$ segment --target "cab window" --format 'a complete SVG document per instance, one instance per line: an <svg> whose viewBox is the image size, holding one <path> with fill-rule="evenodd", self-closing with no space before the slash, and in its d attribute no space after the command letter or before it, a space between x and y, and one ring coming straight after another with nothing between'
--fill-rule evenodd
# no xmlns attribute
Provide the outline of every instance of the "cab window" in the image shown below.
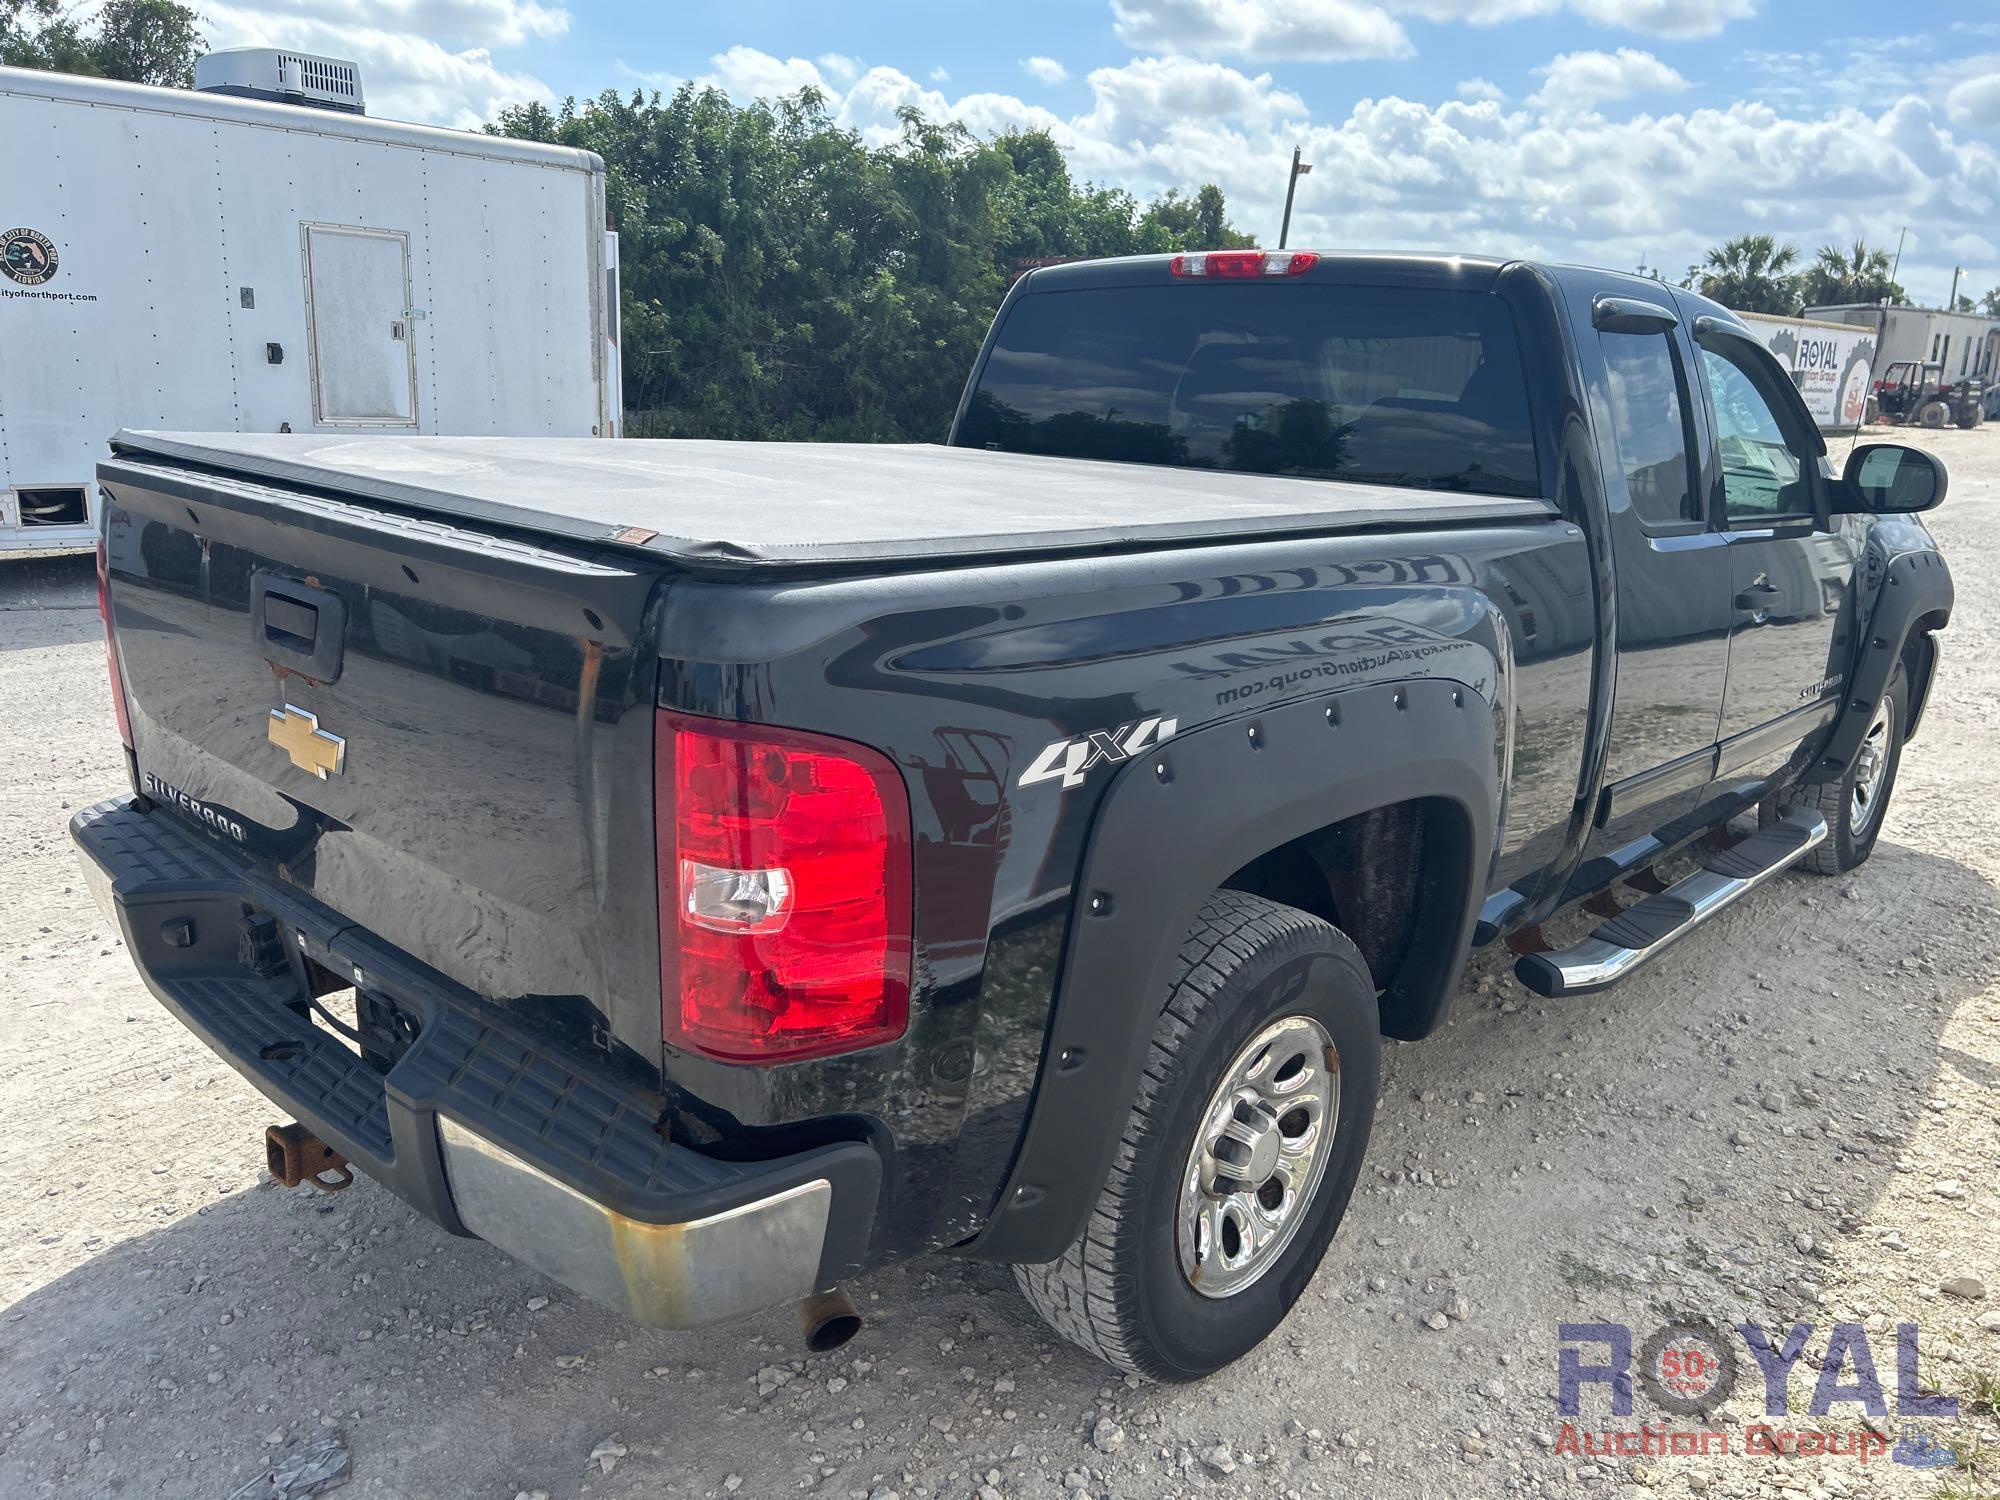
<svg viewBox="0 0 2000 1500"><path fill-rule="evenodd" d="M1713 409L1722 471L1726 515L1732 522L1813 516L1811 449L1791 427L1789 414L1765 384L1775 378L1746 343L1739 351L1738 340L1725 338L1702 346L1701 359Z"/></svg>
<svg viewBox="0 0 2000 1500"><path fill-rule="evenodd" d="M1681 376L1672 346L1665 335L1606 332L1599 337L1606 371L1612 430L1633 511L1650 528L1668 527L1699 520Z"/></svg>
<svg viewBox="0 0 2000 1500"><path fill-rule="evenodd" d="M1508 305L1487 291L1223 280L1023 294L999 329L953 440L959 445L1007 451L1517 497L1541 495L1524 368Z"/></svg>

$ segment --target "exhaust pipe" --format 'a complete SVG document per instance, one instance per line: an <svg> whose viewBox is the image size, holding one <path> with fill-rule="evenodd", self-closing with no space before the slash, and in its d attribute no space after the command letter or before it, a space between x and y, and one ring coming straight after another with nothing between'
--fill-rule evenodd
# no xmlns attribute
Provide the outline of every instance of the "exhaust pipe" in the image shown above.
<svg viewBox="0 0 2000 1500"><path fill-rule="evenodd" d="M862 1328L862 1317L846 1290L837 1285L801 1299L796 1303L808 1349L816 1353L830 1352L848 1343Z"/></svg>

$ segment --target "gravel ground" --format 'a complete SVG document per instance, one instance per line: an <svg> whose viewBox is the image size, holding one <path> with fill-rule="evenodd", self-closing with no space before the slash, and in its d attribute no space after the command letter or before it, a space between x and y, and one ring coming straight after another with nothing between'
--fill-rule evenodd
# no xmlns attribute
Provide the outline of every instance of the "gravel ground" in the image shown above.
<svg viewBox="0 0 2000 1500"><path fill-rule="evenodd" d="M1482 955L1440 1036L1391 1050L1372 1152L1345 1226L1289 1324L1239 1367L1194 1388L1135 1386L1043 1333L1001 1269L935 1257L856 1287L872 1323L847 1349L806 1359L788 1313L697 1336L650 1333L582 1301L480 1243L451 1239L366 1180L339 1197L276 1188L261 1171L261 1130L276 1112L151 1001L79 881L64 824L69 810L121 789L89 559L0 566L0 857L10 918L0 932L0 1301L0 1494L227 1495L274 1459L335 1431L352 1447L351 1495L441 1496L1024 1495L1993 1495L2000 1486L2000 1422L1968 1396L1960 1419L1927 1424L1963 1454L1985 1444L1976 1472L1740 1451L1764 1405L1753 1365L1720 1417L1731 1456L1595 1459L1559 1451L1557 1324L1615 1319L1643 1339L1671 1316L1814 1325L1786 1424L1859 1430L1858 1403L1819 1423L1801 1415L1832 1322L1865 1322L1893 1404L1896 1322L1919 1324L1924 1381L1960 1393L2000 1379L2000 770L2000 428L1926 435L1955 468L1954 493L1934 522L1960 588L1939 680L1872 864L1847 880L1784 876L1606 997L1546 1003L1515 985L1502 954ZM1599 1391L1584 1408L1591 1430L1661 1417L1642 1394L1635 1418L1613 1423Z"/></svg>

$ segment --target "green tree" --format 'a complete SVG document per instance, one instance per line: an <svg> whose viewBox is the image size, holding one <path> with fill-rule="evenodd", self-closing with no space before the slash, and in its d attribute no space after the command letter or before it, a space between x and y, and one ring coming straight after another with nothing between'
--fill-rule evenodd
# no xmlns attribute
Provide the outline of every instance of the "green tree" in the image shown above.
<svg viewBox="0 0 2000 1500"><path fill-rule="evenodd" d="M1769 234L1748 234L1735 237L1709 250L1702 264L1693 270L1699 291L1735 311L1769 313L1794 313L1799 305L1794 267L1798 256L1794 246L1779 243Z"/></svg>
<svg viewBox="0 0 2000 1500"><path fill-rule="evenodd" d="M1214 184L1206 184L1190 199L1172 188L1149 206L1135 227L1135 248L1142 252L1252 247L1254 238L1238 233L1227 222L1223 194Z"/></svg>
<svg viewBox="0 0 2000 1500"><path fill-rule="evenodd" d="M1980 300L1978 309L1990 317L2000 318L2000 286L1988 291Z"/></svg>
<svg viewBox="0 0 2000 1500"><path fill-rule="evenodd" d="M1805 306L1824 306L1857 303L1876 303L1887 297L1893 304L1907 301L1905 290L1890 277L1892 262L1888 252L1857 239L1849 251L1829 243L1820 248L1813 263L1799 279L1799 295Z"/></svg>
<svg viewBox="0 0 2000 1500"><path fill-rule="evenodd" d="M987 139L905 109L896 141L875 149L835 122L815 89L739 107L719 92L685 85L671 95L637 93L508 109L489 131L590 149L605 158L612 220L620 232L626 430L634 435L930 441L943 437L994 310L1020 261L1246 244L1229 223L1220 189L1168 194L1143 212L1129 193L1075 182L1059 147L1045 132L1011 132Z"/></svg>
<svg viewBox="0 0 2000 1500"><path fill-rule="evenodd" d="M195 10L170 0L109 0L97 13L92 50L103 76L144 84L189 89L193 87L195 62L206 49Z"/></svg>
<svg viewBox="0 0 2000 1500"><path fill-rule="evenodd" d="M205 49L196 11L171 0L109 0L85 23L75 10L63 10L56 0L0 0L0 64L101 77L168 87L192 88L195 61Z"/></svg>

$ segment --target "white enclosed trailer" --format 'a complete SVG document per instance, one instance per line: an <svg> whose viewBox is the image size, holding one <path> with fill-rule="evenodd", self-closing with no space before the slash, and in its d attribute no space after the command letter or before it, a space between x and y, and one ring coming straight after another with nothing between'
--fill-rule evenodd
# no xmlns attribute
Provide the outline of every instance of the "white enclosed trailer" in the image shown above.
<svg viewBox="0 0 2000 1500"><path fill-rule="evenodd" d="M0 553L91 545L95 532L94 465L121 426L221 431L616 436L620 420L615 237L608 233L603 161L589 152L214 92L188 92L0 67ZM269 53L296 74L323 61Z"/></svg>

